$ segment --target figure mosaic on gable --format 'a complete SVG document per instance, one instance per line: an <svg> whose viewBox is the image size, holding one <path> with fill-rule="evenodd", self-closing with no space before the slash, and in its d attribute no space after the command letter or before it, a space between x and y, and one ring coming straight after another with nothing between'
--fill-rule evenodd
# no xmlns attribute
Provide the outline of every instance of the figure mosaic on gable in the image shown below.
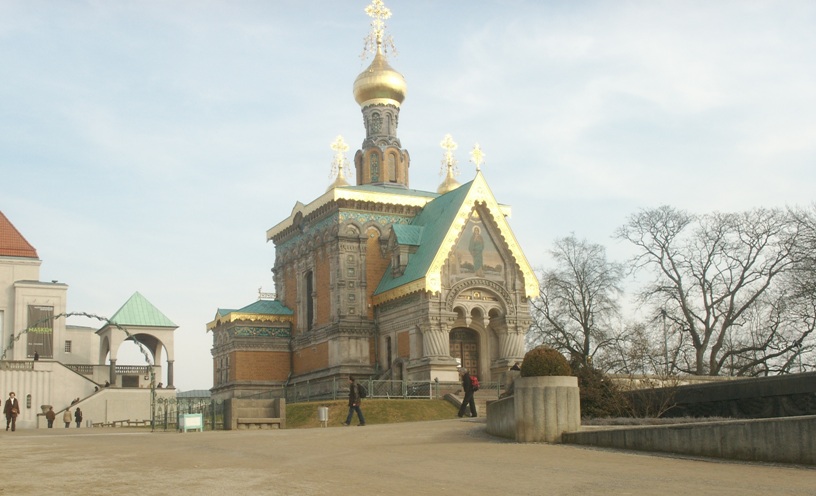
<svg viewBox="0 0 816 496"><path fill-rule="evenodd" d="M467 278L476 277L499 281L504 281L505 261L478 214L474 213L467 223L459 239L450 256L451 284Z"/></svg>

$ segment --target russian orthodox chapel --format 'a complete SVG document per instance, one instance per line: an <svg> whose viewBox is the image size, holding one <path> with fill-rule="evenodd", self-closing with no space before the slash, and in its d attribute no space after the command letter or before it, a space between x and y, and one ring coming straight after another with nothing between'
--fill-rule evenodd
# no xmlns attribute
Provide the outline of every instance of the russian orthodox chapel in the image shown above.
<svg viewBox="0 0 816 496"><path fill-rule="evenodd" d="M371 39L374 56L370 65L354 80L353 94L362 111L366 136L354 159L356 185L347 183L343 153L347 148L340 137L334 144L336 178L326 192L306 205L297 201L290 215L266 231L267 239L275 245L274 280L277 292L239 309L219 309L207 329L213 332L214 396L223 398L246 392L281 388L287 384L353 375L378 379L458 381L457 368L460 364L484 381L496 380L524 355L524 337L530 323L529 300L538 295L538 282L506 220L511 210L496 201L480 169L482 153L477 146L471 154L476 165L475 179L460 185L454 177L454 144L448 135L443 143L447 175L435 193L409 188L410 155L398 139L398 118L407 89L405 78L388 64L384 47L383 22L391 12L376 0L365 11L373 18Z"/></svg>

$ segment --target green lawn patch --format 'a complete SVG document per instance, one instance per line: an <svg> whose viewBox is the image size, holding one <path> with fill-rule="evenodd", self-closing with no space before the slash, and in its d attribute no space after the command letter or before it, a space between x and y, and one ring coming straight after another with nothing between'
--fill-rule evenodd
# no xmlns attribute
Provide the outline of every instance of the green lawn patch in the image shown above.
<svg viewBox="0 0 816 496"><path fill-rule="evenodd" d="M457 408L445 400L368 399L363 401L361 407L367 424L379 424L405 422L437 420L456 418ZM343 400L297 403L286 404L286 428L309 428L321 426L318 417L318 407L325 406L329 408L329 426L340 426L345 421L348 411L348 399ZM351 425L357 425L357 418L355 413Z"/></svg>

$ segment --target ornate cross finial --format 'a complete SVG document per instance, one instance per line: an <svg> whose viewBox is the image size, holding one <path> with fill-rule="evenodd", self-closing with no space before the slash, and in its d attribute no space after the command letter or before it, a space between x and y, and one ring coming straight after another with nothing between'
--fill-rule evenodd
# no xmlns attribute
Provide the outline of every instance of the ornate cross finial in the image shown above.
<svg viewBox="0 0 816 496"><path fill-rule="evenodd" d="M476 143L470 153L471 158L470 161L475 164L477 172L480 171L480 167L484 162L484 157L486 156L482 150L481 151L480 144Z"/></svg>
<svg viewBox="0 0 816 496"><path fill-rule="evenodd" d="M385 6L382 0L372 0L372 4L365 8L366 14L372 18L371 23L371 32L364 38L364 48L362 57L365 58L368 53L375 53L382 50L384 54L388 51L396 52L393 42L390 36L385 36L385 20L389 19L392 15L390 9Z"/></svg>
<svg viewBox="0 0 816 496"><path fill-rule="evenodd" d="M350 148L345 142L342 136L338 135L335 140L331 144L331 149L335 152L330 175L331 179L336 177L339 181L344 181L345 170L348 166L348 162L345 156L345 152Z"/></svg>
<svg viewBox="0 0 816 496"><path fill-rule="evenodd" d="M456 168L457 162L454 156L453 152L458 148L458 144L453 141L451 134L446 134L440 145L445 151L443 155L441 174L444 174L446 170L451 170L457 174Z"/></svg>

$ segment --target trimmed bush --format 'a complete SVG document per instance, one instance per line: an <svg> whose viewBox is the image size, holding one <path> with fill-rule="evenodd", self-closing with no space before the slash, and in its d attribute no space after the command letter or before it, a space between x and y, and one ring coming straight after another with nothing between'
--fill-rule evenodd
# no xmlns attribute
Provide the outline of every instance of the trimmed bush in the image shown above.
<svg viewBox="0 0 816 496"><path fill-rule="evenodd" d="M573 375L569 364L564 356L556 350L547 346L542 345L530 350L525 356L521 366L520 376L524 377L545 376L569 376Z"/></svg>

